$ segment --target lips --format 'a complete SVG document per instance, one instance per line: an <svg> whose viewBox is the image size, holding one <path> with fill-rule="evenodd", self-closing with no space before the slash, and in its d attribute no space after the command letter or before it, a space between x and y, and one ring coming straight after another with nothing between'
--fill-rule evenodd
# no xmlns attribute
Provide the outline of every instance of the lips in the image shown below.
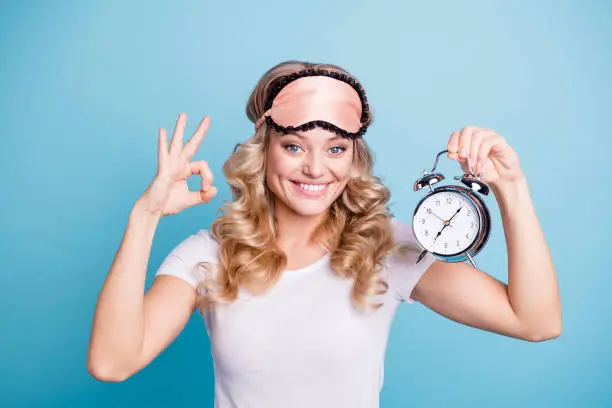
<svg viewBox="0 0 612 408"><path fill-rule="evenodd" d="M292 181L294 183L302 184L317 185L329 184L333 181L326 182L322 182L314 183L310 181L294 180L289 180Z"/></svg>
<svg viewBox="0 0 612 408"><path fill-rule="evenodd" d="M331 183L325 183L325 187L320 190L312 190L314 191L304 189L300 186L300 182L291 180L291 184L292 184L294 189L300 194L306 197L312 198L316 198L324 196L327 192ZM316 185L321 185L324 183L319 183ZM301 183L304 184L313 184L309 183Z"/></svg>

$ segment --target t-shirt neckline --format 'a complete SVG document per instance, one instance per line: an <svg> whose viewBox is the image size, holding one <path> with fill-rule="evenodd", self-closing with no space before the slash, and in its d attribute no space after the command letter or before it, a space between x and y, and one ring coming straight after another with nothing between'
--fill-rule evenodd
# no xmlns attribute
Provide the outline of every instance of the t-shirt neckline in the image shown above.
<svg viewBox="0 0 612 408"><path fill-rule="evenodd" d="M288 269L285 270L284 276L286 276L302 274L318 269L330 259L332 253L328 252L316 261L304 267L297 269L290 270Z"/></svg>

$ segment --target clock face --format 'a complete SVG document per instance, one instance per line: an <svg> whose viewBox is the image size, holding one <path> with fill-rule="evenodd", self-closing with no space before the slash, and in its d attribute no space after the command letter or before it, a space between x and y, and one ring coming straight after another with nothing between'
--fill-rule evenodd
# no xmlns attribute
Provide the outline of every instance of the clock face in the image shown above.
<svg viewBox="0 0 612 408"><path fill-rule="evenodd" d="M454 191L441 191L432 194L422 201L414 216L413 221L414 230L417 238L424 248L431 252L451 256L462 252L471 246L478 234L480 226L478 211L472 201L462 194Z"/></svg>

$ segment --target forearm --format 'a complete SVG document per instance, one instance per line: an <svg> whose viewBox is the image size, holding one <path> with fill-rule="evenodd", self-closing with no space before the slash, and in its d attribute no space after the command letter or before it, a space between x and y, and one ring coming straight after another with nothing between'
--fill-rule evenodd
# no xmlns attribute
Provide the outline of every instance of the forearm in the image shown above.
<svg viewBox="0 0 612 408"><path fill-rule="evenodd" d="M526 180L522 179L519 181L491 186L500 207L508 255L508 297L514 311L529 333L537 337L548 337L560 335L562 323L561 304L554 264L533 206Z"/></svg>
<svg viewBox="0 0 612 408"><path fill-rule="evenodd" d="M139 199L131 210L127 226L119 248L102 288L96 306L88 354L87 365L91 371L96 371L100 377L111 377L129 370L130 362L138 353L141 347L144 334L143 303L147 267L153 239L160 217L149 213L141 208Z"/></svg>

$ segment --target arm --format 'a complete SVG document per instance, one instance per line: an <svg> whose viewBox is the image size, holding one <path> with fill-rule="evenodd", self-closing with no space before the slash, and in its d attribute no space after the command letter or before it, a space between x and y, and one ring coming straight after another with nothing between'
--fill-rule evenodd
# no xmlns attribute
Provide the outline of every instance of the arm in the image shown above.
<svg viewBox="0 0 612 408"><path fill-rule="evenodd" d="M145 296L144 291L147 266L153 239L161 215L155 215L144 209L140 198L132 209L123 239L100 293L95 311L87 358L87 370L97 379L103 381L122 381L135 373L145 366L169 344L183 329L195 308L196 292L189 284L173 276L158 276Z"/></svg>
<svg viewBox="0 0 612 408"><path fill-rule="evenodd" d="M562 324L561 305L555 269L530 198L527 182L522 178L515 181L490 185L500 206L508 254L508 286L466 263L448 263L437 261L430 266L413 291L413 298L433 310L458 322L477 328L531 341L540 341L554 338L560 335Z"/></svg>
<svg viewBox="0 0 612 408"><path fill-rule="evenodd" d="M103 381L122 381L145 366L166 347L181 332L195 308L197 293L191 284L175 276L158 276L145 295L144 290L147 267L154 234L161 217L178 213L186 208L207 202L216 195L217 189L212 185L213 177L206 161L191 162L210 124L210 117L204 117L191 139L183 146L183 134L187 119L185 113L180 113L169 148L166 129L160 127L158 137L158 170L152 182L131 210L127 227L121 243L99 296L95 311L87 358L87 370L96 378ZM201 191L190 191L186 180L195 173L201 176Z"/></svg>

